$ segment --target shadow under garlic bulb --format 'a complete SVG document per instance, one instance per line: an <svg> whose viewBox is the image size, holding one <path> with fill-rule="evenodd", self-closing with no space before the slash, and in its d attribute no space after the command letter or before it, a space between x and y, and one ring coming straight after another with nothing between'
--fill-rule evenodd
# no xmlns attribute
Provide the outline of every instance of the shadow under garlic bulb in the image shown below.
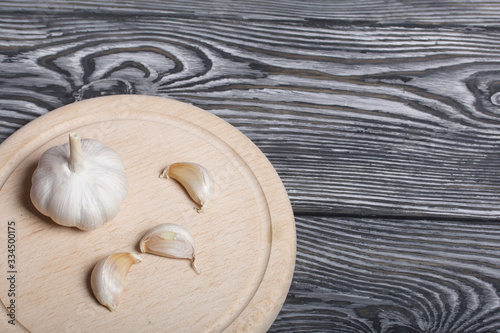
<svg viewBox="0 0 500 333"><path fill-rule="evenodd" d="M70 133L69 138L69 144L53 147L44 152L32 177L32 185L30 194L32 203L41 213L47 216L60 225L78 228L84 230L94 229L115 217L118 213L121 204L127 195L128 185L122 161L118 153L98 140L90 139L81 140L77 133Z"/></svg>

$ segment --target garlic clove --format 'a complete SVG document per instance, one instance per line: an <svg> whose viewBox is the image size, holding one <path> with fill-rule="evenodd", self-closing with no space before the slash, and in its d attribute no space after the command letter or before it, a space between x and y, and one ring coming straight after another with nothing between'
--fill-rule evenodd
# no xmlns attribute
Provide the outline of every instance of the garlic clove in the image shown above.
<svg viewBox="0 0 500 333"><path fill-rule="evenodd" d="M99 261L94 268L91 275L91 286L95 296L100 303L105 306L112 312L118 308L120 301L120 297L124 288L125 279L132 265L143 260L135 254L131 253L115 253Z"/></svg>
<svg viewBox="0 0 500 333"><path fill-rule="evenodd" d="M168 167L160 174L160 178L172 178L179 182L186 190L193 201L201 207L197 210L202 213L208 204L212 199L214 192L214 181L209 171L204 167L198 164L187 162L181 162L172 164Z"/></svg>
<svg viewBox="0 0 500 333"><path fill-rule="evenodd" d="M195 251L194 240L190 233L184 228L178 225L166 223L159 225L148 231L140 241L140 249L142 253L149 253L164 257L180 259L186 259L191 260L191 264L196 273L200 275L200 272L196 266L195 261Z"/></svg>

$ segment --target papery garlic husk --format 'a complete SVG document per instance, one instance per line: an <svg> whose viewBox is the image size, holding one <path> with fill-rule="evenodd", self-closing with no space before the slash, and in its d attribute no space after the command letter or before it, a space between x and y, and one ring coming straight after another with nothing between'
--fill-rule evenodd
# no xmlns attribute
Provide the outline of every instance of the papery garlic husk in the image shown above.
<svg viewBox="0 0 500 333"><path fill-rule="evenodd" d="M132 265L143 260L135 254L125 252L113 254L99 261L95 266L91 275L91 286L95 296L100 303L105 306L111 311L115 311L118 307L120 303L120 297L123 291L126 277Z"/></svg>
<svg viewBox="0 0 500 333"><path fill-rule="evenodd" d="M200 207L198 211L201 212L205 210L209 202L212 200L214 192L214 181L209 171L204 167L196 163L184 162L181 162L172 164L161 172L160 178L172 178L179 182L186 190L193 201L199 205Z"/></svg>
<svg viewBox="0 0 500 333"><path fill-rule="evenodd" d="M184 259L191 260L192 267L198 275L200 272L196 266L195 261L195 249L194 240L190 233L184 228L178 225L166 223L157 226L147 232L140 242L140 249L142 253L149 253L169 258Z"/></svg>
<svg viewBox="0 0 500 333"><path fill-rule="evenodd" d="M118 153L97 140L89 139L81 140L77 133L70 133L69 138L69 144L53 147L44 152L32 177L32 185L30 194L32 202L39 211L57 223L64 226L72 226L84 230L94 229L115 217L118 213L121 204L127 195L128 185L122 161Z"/></svg>

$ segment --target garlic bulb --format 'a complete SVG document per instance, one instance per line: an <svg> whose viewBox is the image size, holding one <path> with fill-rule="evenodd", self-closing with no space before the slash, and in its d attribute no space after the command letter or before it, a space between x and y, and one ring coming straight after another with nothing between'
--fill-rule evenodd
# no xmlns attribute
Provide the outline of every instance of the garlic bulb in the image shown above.
<svg viewBox="0 0 500 333"><path fill-rule="evenodd" d="M41 213L51 218L57 223L64 226L73 226L83 230L93 229L112 219L117 215L120 206L127 194L128 184L121 159L117 152L97 140L89 139L81 140L77 133L70 133L69 138L69 144L53 147L47 150L41 157L32 178L32 185L30 195L33 204Z"/></svg>
<svg viewBox="0 0 500 333"><path fill-rule="evenodd" d="M198 211L203 212L208 204L212 199L214 192L214 181L209 171L204 167L198 164L186 162L173 163L160 174L160 178L172 178L179 182L186 190L193 201L199 205L200 207Z"/></svg>
<svg viewBox="0 0 500 333"><path fill-rule="evenodd" d="M120 297L123 291L126 277L132 265L143 260L133 253L117 253L108 256L97 263L94 268L91 275L91 287L99 303L105 306L111 311L113 311L117 309L120 302Z"/></svg>
<svg viewBox="0 0 500 333"><path fill-rule="evenodd" d="M193 237L191 235L186 229L178 225L165 223L157 226L147 232L140 242L140 249L142 253L150 253L169 258L186 259L191 260L192 267L198 275L200 272L196 266L195 261L195 250Z"/></svg>

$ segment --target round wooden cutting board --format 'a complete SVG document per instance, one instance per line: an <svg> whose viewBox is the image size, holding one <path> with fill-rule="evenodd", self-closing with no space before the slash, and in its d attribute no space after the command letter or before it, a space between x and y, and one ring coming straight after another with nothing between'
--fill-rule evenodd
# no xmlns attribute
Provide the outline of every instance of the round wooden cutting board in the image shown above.
<svg viewBox="0 0 500 333"><path fill-rule="evenodd" d="M4 306L0 322L1 332L265 332L275 319L285 299L293 276L296 242L294 218L288 196L280 179L270 163L256 146L238 130L216 116L188 104L157 97L126 95L96 98L75 103L43 115L20 129L0 145L0 299ZM129 183L129 191L117 217L97 229L86 231L60 226L38 212L30 201L31 176L42 153L50 147L67 143L69 132L77 131L82 138L98 139L118 152L122 158ZM142 253L143 262L133 265L129 272L119 308L113 313L97 302L92 292L89 281L92 268L102 258L114 252L139 252L138 243L146 231L162 222L180 224L192 234L196 243L197 265L202 274L197 275L186 260L169 259ZM171 179L159 179L159 173L169 164L184 161L198 163L210 170L215 182L215 195L206 212L198 213L195 205L180 184ZM16 319L14 326L8 322L13 315Z"/></svg>

